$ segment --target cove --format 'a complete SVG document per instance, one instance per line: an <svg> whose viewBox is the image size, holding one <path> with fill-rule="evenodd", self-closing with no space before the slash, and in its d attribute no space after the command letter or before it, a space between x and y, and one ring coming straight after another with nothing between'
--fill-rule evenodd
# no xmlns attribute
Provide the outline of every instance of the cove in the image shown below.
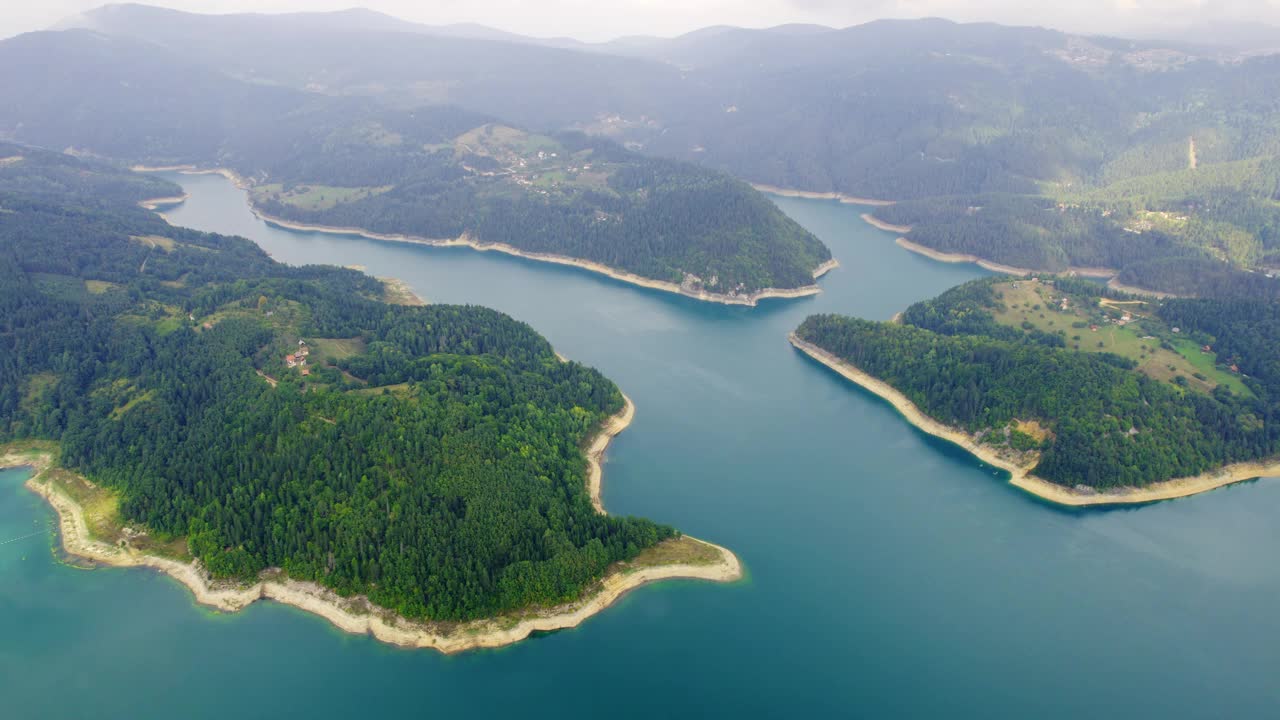
<svg viewBox="0 0 1280 720"><path fill-rule="evenodd" d="M1038 503L962 452L911 429L890 407L794 351L785 337L810 312L842 312L879 320L984 271L940 264L905 251L857 217L866 209L833 201L775 198L777 204L828 243L841 265L822 279L819 296L746 308L714 306L565 268L463 249L436 249L274 229L251 216L242 193L220 176L171 175L192 197L167 213L175 224L250 237L283 262L361 265L371 274L401 278L428 301L485 304L529 322L565 355L600 368L637 403L636 421L609 447L603 502L611 513L644 515L731 548L743 559L750 579L732 586L677 581L644 587L575 630L545 635L509 648L451 656L397 649L337 631L318 617L264 602L236 615L218 615L193 606L184 588L146 570L79 570L54 560L49 532L0 546L0 718L195 717L571 716L637 718L707 715L885 717L1255 717L1273 715L1280 702L1273 671L1280 666L1280 562L1280 483L1261 480L1183 500L1124 510L1065 511ZM50 528L53 513L21 486L22 470L0 473L0 542Z"/></svg>

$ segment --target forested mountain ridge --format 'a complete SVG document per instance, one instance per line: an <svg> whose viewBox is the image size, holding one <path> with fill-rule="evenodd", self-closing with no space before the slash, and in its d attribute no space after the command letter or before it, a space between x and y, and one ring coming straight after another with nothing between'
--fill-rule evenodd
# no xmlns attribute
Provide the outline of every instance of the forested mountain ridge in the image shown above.
<svg viewBox="0 0 1280 720"><path fill-rule="evenodd" d="M1041 283L987 279L967 284L905 310L901 323L881 323L831 315L810 316L795 335L893 387L929 417L966 434L977 444L1029 464L1033 475L1060 486L1093 491L1146 486L1166 480L1194 476L1231 464L1271 458L1280 453L1280 386L1274 365L1280 351L1280 304L1253 300L1168 300L1155 304L1121 296L1101 297L1099 285L1058 277Z"/></svg>
<svg viewBox="0 0 1280 720"><path fill-rule="evenodd" d="M825 246L747 185L724 174L679 162L637 155L607 140L574 133L538 134L499 123L487 116L447 106L406 110L389 108L365 98L337 97L238 80L153 45L77 30L57 33L33 33L0 43L0 91L25 101L0 107L0 130L15 138L47 147L66 148L132 163L229 168L266 191L254 194L267 213L287 220L433 238L468 237L480 243L502 243L520 251L574 257L729 301L751 296L762 289L812 287L814 272L831 257Z"/></svg>
<svg viewBox="0 0 1280 720"><path fill-rule="evenodd" d="M133 7L130 23L101 21L98 28L189 49L191 54L260 80L388 101L450 102L539 129L575 128L612 138L650 154L692 161L762 185L912 202L875 212L882 220L915 227L909 239L927 247L1046 272L1102 262L1127 285L1181 294L1212 295L1236 283L1258 284L1244 272L1280 268L1275 160L1279 143L1280 59L1177 43L1083 36L1049 30L938 20L886 20L840 29L806 26L755 30L715 27L671 39L637 39L570 51L528 42L496 42L369 30L362 36L284 30L248 16L239 17L240 38L218 29L226 20L186 14L176 35L145 29L149 8ZM1040 205L1064 205L1076 212L1064 222L1045 222ZM988 207L991 218L965 216L969 207ZM1126 262L1149 247L1156 250L1142 262ZM1131 243L1120 233L1153 235Z"/></svg>
<svg viewBox="0 0 1280 720"><path fill-rule="evenodd" d="M381 303L382 284L353 270L278 265L250 241L172 227L134 203L147 197L178 194L175 186L101 164L23 146L0 144L0 441L40 438L59 441L62 464L117 492L125 519L158 538L185 538L188 550L215 577L247 578L272 567L417 619L460 620L575 599L610 567L675 533L645 520L596 514L586 488L584 444L624 402L617 388L593 368L558 360L549 344L530 327L492 310L470 306L403 307Z"/></svg>
<svg viewBox="0 0 1280 720"><path fill-rule="evenodd" d="M975 257L1032 272L1053 273L1074 270L1112 275L1120 285L1178 295L1220 297L1280 298L1280 280L1276 280L1280 205L1259 195L1251 197L1238 188L1220 187L1171 203L1138 204L1117 193L1094 192L1090 201L1058 200L1043 196L998 194L951 196L913 200L875 209L875 219L908 228L900 234L909 241L937 251ZM1143 207L1168 207L1174 210L1147 210Z"/></svg>
<svg viewBox="0 0 1280 720"><path fill-rule="evenodd" d="M614 136L650 151L727 169L743 179L785 187L893 199L997 191L1036 191L1038 181L1077 182L1183 167L1186 138L1198 129L1221 126L1213 108L1230 107L1265 121L1265 107L1246 103L1275 80L1274 61L1266 57L1231 63L1177 45L1073 35L1051 30L938 20L884 20L847 28L709 28L674 39L640 43L644 60L608 52L607 44L590 53L530 45L369 30L361 34L280 22L259 16L186 15L133 5L126 21L98 18L101 32L154 42L235 74L298 88L321 88L328 93L459 105L542 131L574 126ZM1238 148L1257 145L1257 138L1222 125L1219 137L1203 137L1202 162L1216 162ZM1116 151L1138 145L1154 152L1167 142L1181 143L1176 155ZM593 87L607 79L610 88L578 93L573 87ZM151 13L165 13L165 22L147 21Z"/></svg>

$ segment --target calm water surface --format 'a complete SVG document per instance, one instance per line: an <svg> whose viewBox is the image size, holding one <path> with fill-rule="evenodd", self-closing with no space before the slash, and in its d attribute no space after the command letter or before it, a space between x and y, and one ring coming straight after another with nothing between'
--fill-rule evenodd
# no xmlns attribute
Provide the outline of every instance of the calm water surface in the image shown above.
<svg viewBox="0 0 1280 720"><path fill-rule="evenodd" d="M824 294L806 300L769 302L756 309L721 307L631 287L582 272L462 249L432 249L271 228L249 214L242 193L219 176L178 176L193 197L169 215L175 224L251 237L281 262L362 265L372 274L402 277L428 301L487 304L534 325L565 355L599 367L638 403L637 421L610 448L603 496L610 511L647 516L735 549L747 565L750 579L734 586L676 582L643 588L576 630L545 635L510 648L446 657L430 651L405 651L336 631L318 617L264 602L236 615L218 615L194 606L186 590L163 576L140 570L77 570L52 559L51 511L21 487L24 471L0 474L0 718L451 717L667 717L717 714L753 717L1280 717L1280 523L1280 483L1262 481L1138 509L1066 513L1008 488L995 471L907 426L888 406L793 351L784 338L808 313L831 311L880 319L982 272L970 266L941 265L910 254L858 219L859 208L828 202L777 198L779 206L826 241L842 265L823 279Z"/></svg>

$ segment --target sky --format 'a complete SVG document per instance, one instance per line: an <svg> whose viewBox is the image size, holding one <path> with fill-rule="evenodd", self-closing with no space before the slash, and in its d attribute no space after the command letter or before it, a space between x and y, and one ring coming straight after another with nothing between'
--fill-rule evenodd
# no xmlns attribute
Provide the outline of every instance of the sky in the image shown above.
<svg viewBox="0 0 1280 720"><path fill-rule="evenodd" d="M1009 24L1039 25L1077 32L1141 35L1208 22L1280 24L1280 0L151 0L150 4L204 13L318 11L363 6L409 20L431 24L474 22L533 36L569 36L596 42L632 33L671 36L709 25L728 24L756 28L798 22L842 27L884 17L944 17L961 21L994 21ZM0 38L49 27L61 19L104 4L101 0L0 0Z"/></svg>

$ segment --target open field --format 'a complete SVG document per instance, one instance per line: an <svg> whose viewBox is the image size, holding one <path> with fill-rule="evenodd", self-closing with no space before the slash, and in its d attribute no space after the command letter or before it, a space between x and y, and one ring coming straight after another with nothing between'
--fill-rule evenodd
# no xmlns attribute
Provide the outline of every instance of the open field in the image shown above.
<svg viewBox="0 0 1280 720"><path fill-rule="evenodd" d="M146 236L130 236L131 240L152 248L159 248L169 252L173 250L176 244L174 240L167 237L152 235Z"/></svg>
<svg viewBox="0 0 1280 720"><path fill-rule="evenodd" d="M468 131L454 139L454 147L479 155L487 155L504 162L519 157L535 156L539 152L560 154L563 150L562 146L551 137L532 133L499 124L487 124Z"/></svg>
<svg viewBox="0 0 1280 720"><path fill-rule="evenodd" d="M312 184L301 184L286 189L282 184L266 184L251 189L256 200L270 198L291 206L307 210L323 210L332 208L338 205L362 200L388 191L393 186L363 187L342 187Z"/></svg>
<svg viewBox="0 0 1280 720"><path fill-rule="evenodd" d="M1244 395L1252 395L1239 376L1223 370L1216 365L1216 354L1204 352L1200 346L1193 341L1183 338L1171 342L1187 362L1215 383L1225 385L1234 392Z"/></svg>
<svg viewBox="0 0 1280 720"><path fill-rule="evenodd" d="M94 280L84 280L86 290L91 294L96 295L104 294L109 291L120 287L118 284L106 281Z"/></svg>
<svg viewBox="0 0 1280 720"><path fill-rule="evenodd" d="M1080 307L1076 297L1069 298L1066 310L1061 306L1063 295L1045 282L1011 281L995 285L995 291L1005 307L992 313L999 323L1013 327L1025 328L1029 326L1050 334L1063 334L1068 348L1089 352L1108 352L1133 360L1139 371L1157 380L1171 381L1178 377L1184 378L1189 388L1208 393L1221 384L1239 394L1252 395L1239 377L1216 366L1216 354L1204 352L1196 343L1184 338L1172 338L1173 351L1163 347L1161 338L1171 334L1155 319L1148 301L1117 301L1104 298L1098 307ZM1127 312L1130 322L1107 322L1108 317L1122 317Z"/></svg>
<svg viewBox="0 0 1280 720"><path fill-rule="evenodd" d="M406 382L397 384L355 389L348 391L355 394L374 395L384 394L384 392L392 394L402 394L410 392L410 384Z"/></svg>
<svg viewBox="0 0 1280 720"><path fill-rule="evenodd" d="M353 338L319 338L307 340L312 352L308 360L313 364L319 364L324 361L335 361L363 353L365 349L365 343L360 337Z"/></svg>

